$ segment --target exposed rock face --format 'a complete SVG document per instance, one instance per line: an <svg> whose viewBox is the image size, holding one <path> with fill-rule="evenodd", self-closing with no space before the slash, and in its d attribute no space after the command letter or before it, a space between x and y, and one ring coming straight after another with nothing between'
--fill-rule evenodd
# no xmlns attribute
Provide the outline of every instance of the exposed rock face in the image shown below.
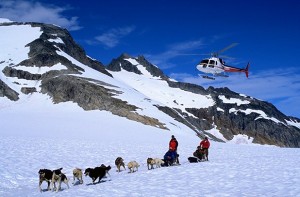
<svg viewBox="0 0 300 197"><path fill-rule="evenodd" d="M86 110L104 110L109 111L116 115L140 122L141 122L147 125L157 126L160 128L166 129L166 127L161 123L157 119L145 116L142 116L134 112L138 107L131 105L126 102L119 99L112 97L115 95L121 93L104 87L102 85L111 86L103 82L90 79L73 76L59 76L57 77L43 80L41 85L42 89L42 93L48 94L52 97L54 102L57 103L69 101L72 101L76 103L81 107Z"/></svg>
<svg viewBox="0 0 300 197"><path fill-rule="evenodd" d="M136 60L142 65L143 65L150 74L155 77L159 77L165 80L169 79L169 77L164 74L160 69L152 64L146 60L144 56L138 56Z"/></svg>
<svg viewBox="0 0 300 197"><path fill-rule="evenodd" d="M141 74L142 74L140 70L138 70L136 66L131 64L129 61L125 60L126 59L131 58L130 56L126 54L122 54L119 58L115 59L113 59L109 65L107 67L108 70L115 71L121 71L121 69L123 69L129 72L133 72L140 75Z"/></svg>
<svg viewBox="0 0 300 197"><path fill-rule="evenodd" d="M211 87L208 91L216 101L216 105L207 109L188 109L186 110L200 119L204 119L211 125L216 125L217 127L223 135L225 139L230 140L232 139L234 135L243 134L253 138L253 142L261 144L267 144L288 147L300 147L300 132L299 128L287 124L286 120L289 120L289 118L276 109L272 104L248 97L245 97L231 91L227 88L215 89ZM241 105L226 103L222 102L217 95L223 95L228 98L235 98L249 101L249 104ZM248 114L244 113L247 109L251 109L253 112ZM261 112L265 113L269 119L262 117ZM208 130L201 126L199 129ZM236 112L230 112L233 108ZM223 109L221 111L216 108ZM277 121L272 120L271 117Z"/></svg>
<svg viewBox="0 0 300 197"><path fill-rule="evenodd" d="M115 71L121 71L121 68L129 72L132 72L140 75L142 74L140 70L137 67L137 65L134 65L130 63L127 59L134 59L141 65L145 67L145 68L152 76L157 77L161 77L162 79L167 80L168 78L160 69L149 62L143 57L145 56L138 56L137 58L133 58L129 55L124 53L119 57L117 59L113 59L109 65L107 67L108 70Z"/></svg>
<svg viewBox="0 0 300 197"><path fill-rule="evenodd" d="M186 125L192 129L201 137L203 133L209 136L216 141L223 141L205 131L215 128L218 129L226 140L232 140L235 135L242 134L252 138L254 143L276 145L286 147L300 147L300 132L299 128L290 125L285 121L290 120L299 121L297 120L286 116L276 109L272 104L249 97L243 96L226 88L217 88L209 87L207 90L200 86L193 84L172 81L157 68L147 61L144 57L140 56L136 58L131 57L127 54L123 54L119 58L115 59L109 64L108 68L113 71L119 71L123 68L129 72L133 72L137 74L142 74L135 65L133 65L124 59L134 59L143 66L154 76L158 76L167 81L170 88L179 88L186 91L202 95L211 96L215 102L215 105L207 108L186 108L187 113L182 112L180 109L172 108L165 106L155 106L160 110L172 117L176 120ZM223 101L222 99L228 100L233 99L237 99L242 101L247 104L232 103Z"/></svg>
<svg viewBox="0 0 300 197"><path fill-rule="evenodd" d="M36 88L34 87L22 87L21 90L21 92L25 94L29 94L32 93L37 92Z"/></svg>
<svg viewBox="0 0 300 197"><path fill-rule="evenodd" d="M42 34L40 38L28 44L30 47L30 51L29 56L36 65L37 66L52 66L58 62L65 63L61 56L57 57L56 52L58 48L66 53L78 61L106 75L111 76L109 72L108 73L102 63L87 57L85 51L77 44L75 42L67 30L57 27L57 26L38 23L28 23L34 26L41 27ZM23 62L19 64L24 64L29 65ZM59 42L61 39L63 43Z"/></svg>
<svg viewBox="0 0 300 197"><path fill-rule="evenodd" d="M205 95L209 95L209 92L204 89L203 87L193 84L180 82L176 82L168 80L167 83L168 83L170 87L175 88L179 88L183 90L198 94Z"/></svg>
<svg viewBox="0 0 300 197"><path fill-rule="evenodd" d="M33 80L40 80L42 75L40 74L31 74L30 72L21 70L18 70L11 67L5 67L2 72L6 75L4 76L12 77L16 77L20 79Z"/></svg>
<svg viewBox="0 0 300 197"><path fill-rule="evenodd" d="M1 80L0 81L0 97L6 97L11 100L13 101L17 101L19 99L18 95L19 95L17 92L12 89Z"/></svg>
<svg viewBox="0 0 300 197"><path fill-rule="evenodd" d="M243 134L253 138L254 143L275 145L285 147L300 147L300 132L299 128L287 124L286 120L290 120L290 116L289 118L276 109L272 104L248 97L242 96L226 88L215 88L211 87L206 90L193 84L173 82L168 82L170 86L180 88L184 90L205 95L211 95L214 99L216 104L212 107L204 109L202 108L198 109L192 108L186 110L198 118L198 122L192 117L188 117L190 123L191 123L200 130L207 130L212 129L215 124L225 139L230 140L235 136L233 135ZM235 98L246 101L249 101L249 104L241 105L225 103L218 97L222 94L226 98ZM267 119L261 116L260 112L264 113L271 119ZM251 109L253 112L249 114L244 113L247 109ZM271 117L277 119L278 123L274 122ZM235 109L237 113L230 112L231 109ZM185 114L186 120L188 115Z"/></svg>

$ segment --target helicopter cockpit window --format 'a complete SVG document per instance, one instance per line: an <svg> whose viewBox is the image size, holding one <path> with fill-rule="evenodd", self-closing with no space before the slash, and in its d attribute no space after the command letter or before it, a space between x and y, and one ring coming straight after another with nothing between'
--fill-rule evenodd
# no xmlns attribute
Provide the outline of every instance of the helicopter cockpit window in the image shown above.
<svg viewBox="0 0 300 197"><path fill-rule="evenodd" d="M208 64L208 61L210 60L205 59L201 61L200 64Z"/></svg>

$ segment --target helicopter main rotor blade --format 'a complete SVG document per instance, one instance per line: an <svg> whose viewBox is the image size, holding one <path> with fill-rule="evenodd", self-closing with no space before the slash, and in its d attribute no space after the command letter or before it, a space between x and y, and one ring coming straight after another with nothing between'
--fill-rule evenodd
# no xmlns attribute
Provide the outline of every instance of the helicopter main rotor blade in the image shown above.
<svg viewBox="0 0 300 197"><path fill-rule="evenodd" d="M202 55L211 55L209 54L191 54L193 53L189 54L179 53L181 54L177 54L175 55L182 56L189 56Z"/></svg>
<svg viewBox="0 0 300 197"><path fill-rule="evenodd" d="M232 43L232 44L216 52L216 54L218 54L222 53L227 50L234 47L240 43Z"/></svg>
<svg viewBox="0 0 300 197"><path fill-rule="evenodd" d="M236 58L224 55L220 55L219 57L225 59L232 59L232 60Z"/></svg>
<svg viewBox="0 0 300 197"><path fill-rule="evenodd" d="M224 48L223 49L216 52L209 53L203 54L194 54L192 53L188 54L184 53L179 53L175 55L179 56L187 56L202 55L207 55L207 56L209 55L213 57L218 57L220 53L222 53L227 50L234 47L240 43L232 43L232 44Z"/></svg>

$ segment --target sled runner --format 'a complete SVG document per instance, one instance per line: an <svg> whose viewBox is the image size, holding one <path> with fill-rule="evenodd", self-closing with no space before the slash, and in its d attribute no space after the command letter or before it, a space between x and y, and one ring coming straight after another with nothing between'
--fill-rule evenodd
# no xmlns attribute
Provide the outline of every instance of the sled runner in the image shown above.
<svg viewBox="0 0 300 197"><path fill-rule="evenodd" d="M194 157L188 157L188 161L191 163L196 163L202 161L198 158Z"/></svg>
<svg viewBox="0 0 300 197"><path fill-rule="evenodd" d="M196 157L188 157L188 161L191 163L196 163L201 162L208 161L208 160L204 158L203 160L202 158L202 160Z"/></svg>

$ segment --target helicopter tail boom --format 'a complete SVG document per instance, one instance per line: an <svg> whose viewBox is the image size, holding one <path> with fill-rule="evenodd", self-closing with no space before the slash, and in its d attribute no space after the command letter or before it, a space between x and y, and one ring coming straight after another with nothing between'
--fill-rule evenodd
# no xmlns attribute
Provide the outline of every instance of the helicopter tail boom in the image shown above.
<svg viewBox="0 0 300 197"><path fill-rule="evenodd" d="M244 72L247 78L248 78L249 74L249 70L250 64L249 61L246 67L247 68L241 69L243 68L239 68L228 66L224 66L224 71L229 72Z"/></svg>

